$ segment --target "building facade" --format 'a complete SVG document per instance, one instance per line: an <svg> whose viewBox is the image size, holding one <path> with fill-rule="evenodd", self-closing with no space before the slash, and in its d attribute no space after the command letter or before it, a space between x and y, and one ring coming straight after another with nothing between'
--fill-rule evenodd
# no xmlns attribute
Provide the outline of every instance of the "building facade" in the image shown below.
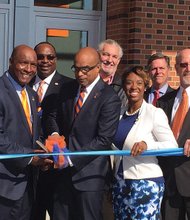
<svg viewBox="0 0 190 220"><path fill-rule="evenodd" d="M112 0L108 0L107 5L107 37L115 39L121 44L124 49L124 56L121 63L120 68L121 69L127 65L134 64L146 66L148 57L155 52L162 52L171 58L171 71L169 81L172 87L177 87L179 81L178 76L176 76L174 65L176 52L184 48L190 47L190 0L178 0L174 1L166 0L118 0L119 1Z"/></svg>
<svg viewBox="0 0 190 220"><path fill-rule="evenodd" d="M129 65L139 65L146 66L147 60L150 55L155 52L162 52L171 57L171 70L169 82L174 87L178 87L178 78L176 75L174 66L176 52L181 49L189 47L190 39L190 0L178 0L174 1L168 0L81 0L53 0L0 0L0 54L2 58L0 61L0 76L8 68L8 59L13 48L19 44L27 44L33 47L41 41L49 41L54 44L57 50L58 58L58 70L66 75L72 76L70 69L75 52L80 48L88 45L96 48L100 41L106 38L111 38L116 40L120 43L124 50L124 55L120 64L118 73L122 73L123 68Z"/></svg>

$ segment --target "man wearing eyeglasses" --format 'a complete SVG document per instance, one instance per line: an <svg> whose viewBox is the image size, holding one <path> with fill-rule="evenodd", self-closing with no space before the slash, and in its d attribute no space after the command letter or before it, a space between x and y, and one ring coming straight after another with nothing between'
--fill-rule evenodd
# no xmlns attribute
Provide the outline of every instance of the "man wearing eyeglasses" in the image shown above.
<svg viewBox="0 0 190 220"><path fill-rule="evenodd" d="M166 113L175 137L178 143L179 147L184 147L184 151L186 156L172 157L167 157L160 160L160 164L163 170L164 175L166 183L165 185L166 189L164 198L162 206L162 214L163 220L185 220L187 215L187 219L190 220L190 162L189 158L190 140L190 112L189 108L190 104L190 48L181 50L177 53L175 66L177 74L180 80L180 87L176 90L172 92L167 94L159 99L158 106L162 108Z"/></svg>
<svg viewBox="0 0 190 220"><path fill-rule="evenodd" d="M95 49L90 47L86 47L81 49L76 53L72 69L75 73L76 80L67 84L61 91L57 110L50 112L47 122L47 129L49 134L59 133L59 135L64 135L67 143L67 147L71 152L111 150L111 145L118 123L120 111L120 101L117 95L112 88L102 81L99 75L100 65L99 55ZM106 186L107 175L110 168L109 157L105 156L70 156L73 166L68 166L60 171L60 175L56 182L54 197L54 211L53 220L61 219L68 220L102 220L102 207L104 190Z"/></svg>
<svg viewBox="0 0 190 220"><path fill-rule="evenodd" d="M56 102L57 96L60 90L61 86L71 80L71 79L67 77L60 74L56 69L57 60L56 51L54 47L51 43L47 42L41 42L34 47L37 57L37 75L33 79L30 84L33 88L38 94L39 102L38 113L41 117L42 131L41 137L42 135L44 139L47 138L47 134L44 131L44 121L46 120L45 116L45 112ZM46 209L52 219L52 207L54 183L54 178L56 174L54 170L50 170L45 172L40 172L38 183L36 201L35 207L33 213L34 214L33 219L36 220L36 219L41 220L45 220Z"/></svg>
<svg viewBox="0 0 190 220"><path fill-rule="evenodd" d="M151 103L156 106L156 103L158 99L167 93L173 91L174 89L170 87L169 83L168 85L168 80L170 68L170 58L167 56L161 53L156 53L152 55L149 57L148 62L147 68L148 66L148 72L152 80L152 84L150 88L145 91L144 96L145 100L149 103Z"/></svg>

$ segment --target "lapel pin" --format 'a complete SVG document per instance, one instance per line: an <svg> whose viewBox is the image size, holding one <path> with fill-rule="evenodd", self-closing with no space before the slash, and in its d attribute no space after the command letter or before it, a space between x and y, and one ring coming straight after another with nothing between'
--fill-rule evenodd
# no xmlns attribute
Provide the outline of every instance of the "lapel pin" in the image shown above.
<svg viewBox="0 0 190 220"><path fill-rule="evenodd" d="M97 93L94 95L94 99L96 99L97 98L99 94Z"/></svg>
<svg viewBox="0 0 190 220"><path fill-rule="evenodd" d="M55 82L55 85L59 85L59 83L57 82Z"/></svg>
<svg viewBox="0 0 190 220"><path fill-rule="evenodd" d="M35 101L35 99L32 95L32 101Z"/></svg>

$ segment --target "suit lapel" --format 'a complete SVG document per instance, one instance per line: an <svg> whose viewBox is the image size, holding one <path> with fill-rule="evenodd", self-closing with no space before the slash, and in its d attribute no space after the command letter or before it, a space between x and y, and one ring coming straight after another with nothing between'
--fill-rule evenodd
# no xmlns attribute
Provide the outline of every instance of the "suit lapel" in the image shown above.
<svg viewBox="0 0 190 220"><path fill-rule="evenodd" d="M86 110L88 110L96 101L101 94L101 90L103 89L105 85L104 82L103 83L101 79L100 79L93 88L92 90L85 101L80 111L75 120L76 122L84 113L85 115ZM74 109L76 101L76 99L73 106L73 112L74 114Z"/></svg>
<svg viewBox="0 0 190 220"><path fill-rule="evenodd" d="M36 110L37 112L36 102L35 98L31 92L28 88L29 87L26 87L30 103L31 114L32 126L32 130L34 131L32 131L34 138L36 135L36 129L33 129L37 127L37 115ZM28 124L27 122L27 127L29 128ZM30 130L29 131L30 133Z"/></svg>
<svg viewBox="0 0 190 220"><path fill-rule="evenodd" d="M60 79L60 78L58 74L56 73L58 72L56 72L51 81L45 94L44 98L51 94L52 92L53 90L54 92L55 87L61 86L60 85L59 81Z"/></svg>
<svg viewBox="0 0 190 220"><path fill-rule="evenodd" d="M15 89L6 75L4 75L3 78L4 83L6 88L7 88L7 92L10 97L10 99L14 104L18 114L20 114L20 118L22 122L26 128L30 135L31 135L31 134L28 123L26 118L25 113L23 108L19 97ZM19 118L18 119L19 121Z"/></svg>
<svg viewBox="0 0 190 220"><path fill-rule="evenodd" d="M187 130L190 130L190 109L189 109L186 116L184 120L184 123L183 123L181 131L177 141L179 145L179 147L183 147L185 143L186 140L190 138L190 132L187 132Z"/></svg>

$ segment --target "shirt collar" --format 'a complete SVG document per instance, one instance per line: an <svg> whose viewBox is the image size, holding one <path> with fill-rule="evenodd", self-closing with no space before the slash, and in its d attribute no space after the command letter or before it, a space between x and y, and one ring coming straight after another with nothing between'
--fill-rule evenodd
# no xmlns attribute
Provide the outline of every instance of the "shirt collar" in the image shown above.
<svg viewBox="0 0 190 220"><path fill-rule="evenodd" d="M43 80L47 85L49 85L52 79L55 74L56 70L55 71ZM36 77L34 85L39 84L42 80L42 78L41 80L37 74Z"/></svg>
<svg viewBox="0 0 190 220"><path fill-rule="evenodd" d="M25 89L25 86L23 87L14 80L14 79L8 71L7 70L6 74L8 78L16 90L17 91L21 91L24 87Z"/></svg>
<svg viewBox="0 0 190 220"><path fill-rule="evenodd" d="M165 94L168 88L168 84L167 83L165 84L159 89L159 93L161 94ZM151 89L151 93L155 93L154 92L156 89L152 87Z"/></svg>
<svg viewBox="0 0 190 220"><path fill-rule="evenodd" d="M100 78L99 74L96 79L88 86L86 87L86 91L84 92L89 93L90 93L93 88L99 80Z"/></svg>
<svg viewBox="0 0 190 220"><path fill-rule="evenodd" d="M105 82L110 85L112 83L115 73L109 74L111 75L107 75L103 72L100 72L100 75L104 82Z"/></svg>

